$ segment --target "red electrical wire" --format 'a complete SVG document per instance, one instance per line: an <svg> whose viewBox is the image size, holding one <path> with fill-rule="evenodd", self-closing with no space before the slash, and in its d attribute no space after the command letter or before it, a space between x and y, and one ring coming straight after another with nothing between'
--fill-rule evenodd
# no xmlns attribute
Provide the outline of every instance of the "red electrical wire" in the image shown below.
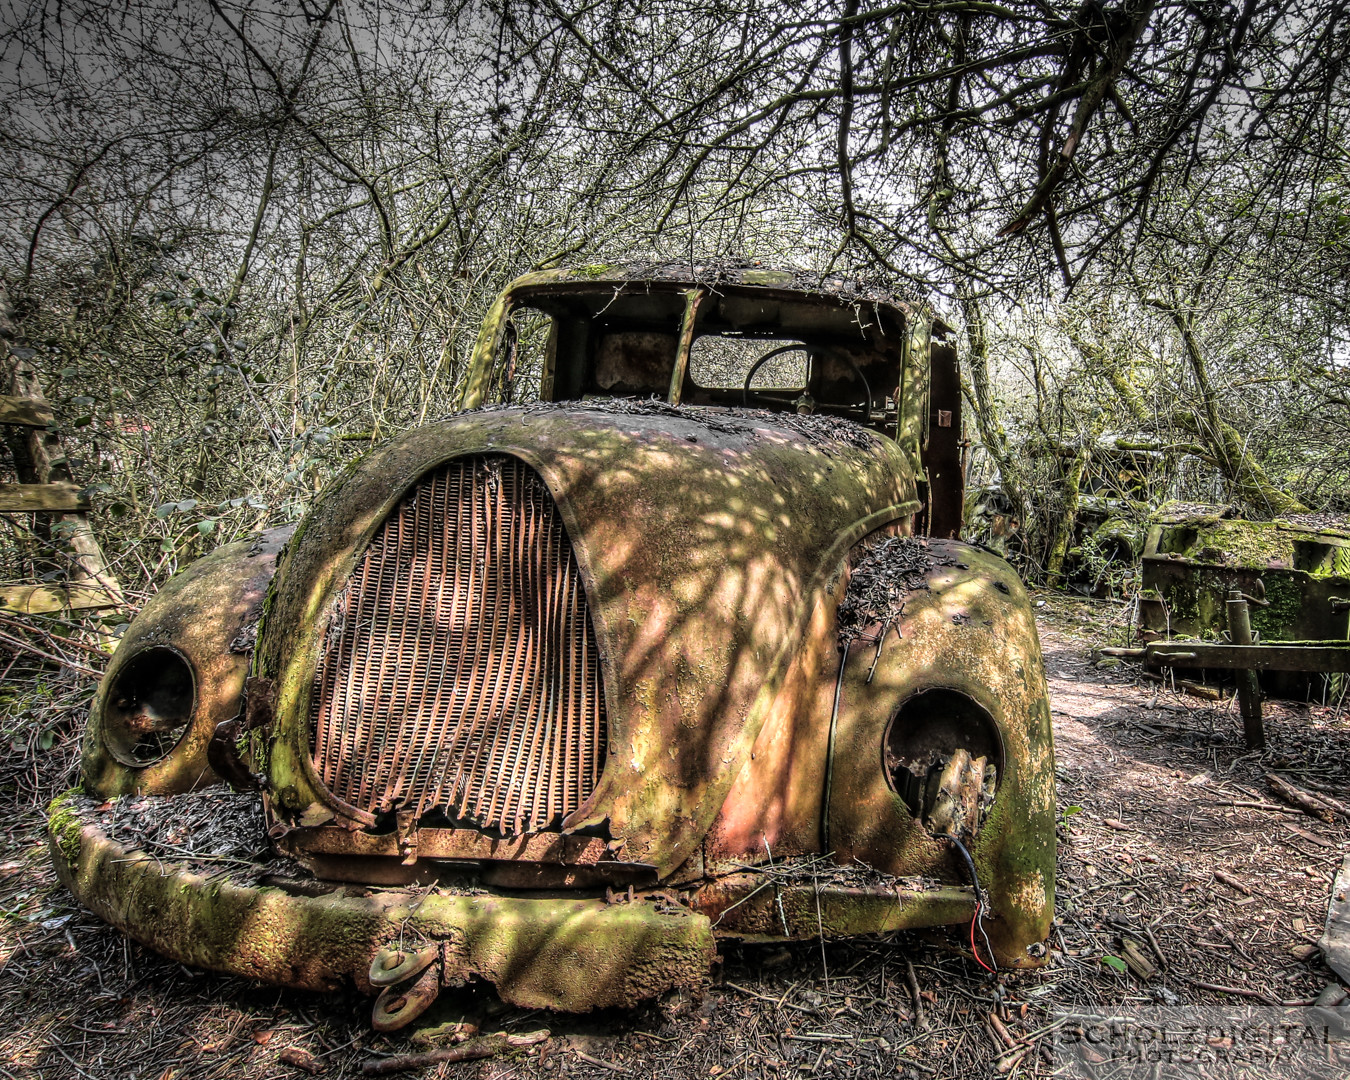
<svg viewBox="0 0 1350 1080"><path fill-rule="evenodd" d="M970 925L970 938L972 954L977 962L983 968L991 973L996 973L996 969L987 965L980 957L976 945L975 932L981 909L981 903L977 899L974 913Z"/></svg>

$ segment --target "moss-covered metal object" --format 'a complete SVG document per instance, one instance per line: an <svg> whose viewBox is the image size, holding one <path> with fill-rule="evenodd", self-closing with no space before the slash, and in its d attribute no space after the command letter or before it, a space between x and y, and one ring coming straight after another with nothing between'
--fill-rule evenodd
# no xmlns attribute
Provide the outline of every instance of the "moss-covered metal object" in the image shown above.
<svg viewBox="0 0 1350 1080"><path fill-rule="evenodd" d="M87 786L106 798L127 794L170 795L221 782L208 759L208 746L218 726L237 716L267 589L276 568L277 555L294 530L288 525L224 546L193 563L156 594L125 631L95 695L82 745L81 767Z"/></svg>
<svg viewBox="0 0 1350 1080"><path fill-rule="evenodd" d="M120 845L98 826L95 808L68 794L50 807L52 858L62 881L97 915L154 949L184 963L292 987L320 991L351 987L370 992L372 957L391 942L435 942L438 946L438 974L449 985L476 977L491 981L505 1001L524 1006L578 1010L629 1004L680 986L699 987L715 954L709 919L682 907L645 902L611 904L591 897L537 899L505 896L338 889L311 895L275 886L244 884Z"/></svg>
<svg viewBox="0 0 1350 1080"><path fill-rule="evenodd" d="M633 1002L706 982L716 940L833 937L968 922L980 911L984 959L1009 967L1040 963L1054 905L1054 756L1039 645L1026 594L1005 561L952 538L961 503L959 380L944 328L923 306L869 286L754 268L651 265L545 272L514 282L489 312L468 377L464 412L406 433L361 459L323 493L278 556L279 536L218 553L174 580L135 623L112 666L120 697L102 690L90 726L83 788L52 805L52 854L64 882L104 919L182 962L310 989L350 986L380 994L374 1021L384 1028L407 1022L443 986L482 978L515 1004L579 1010ZM195 865L107 831L102 800L137 793L173 798L224 773L238 786L257 785L271 850L291 872L208 880ZM756 385L766 352L801 354L793 385ZM515 322L527 311L550 320L546 350L531 361ZM156 731L163 715L194 717L176 743ZM710 383L699 349L732 366L732 378ZM510 404L530 384L543 400Z"/></svg>
<svg viewBox="0 0 1350 1080"><path fill-rule="evenodd" d="M1226 603L1230 590L1239 590L1249 598L1252 630L1266 641L1343 640L1347 637L1347 609L1341 601L1350 597L1350 527L1284 521L1250 521L1226 516L1223 508L1164 507L1149 531L1142 560L1142 597L1139 607L1140 625L1146 632L1209 638L1221 636L1226 626Z"/></svg>

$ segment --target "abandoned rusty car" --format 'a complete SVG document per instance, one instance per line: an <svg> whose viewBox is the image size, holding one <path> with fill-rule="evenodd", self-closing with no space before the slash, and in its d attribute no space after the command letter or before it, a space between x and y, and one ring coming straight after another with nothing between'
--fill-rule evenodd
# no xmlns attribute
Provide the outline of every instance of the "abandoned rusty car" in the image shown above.
<svg viewBox="0 0 1350 1080"><path fill-rule="evenodd" d="M951 924L986 967L1041 963L1054 901L1054 760L1044 673L1029 601L1014 571L994 554L957 540L962 502L959 373L948 330L921 304L852 282L751 268L646 266L538 272L513 282L490 309L472 357L459 412L370 451L323 492L301 524L220 548L174 577L129 626L95 698L84 743L81 785L51 806L51 851L61 877L88 908L141 942L184 963L306 989L353 987L376 995L375 1025L389 1030L411 1021L445 987L485 979L508 1003L579 1011L634 1002L706 983L719 938L759 941L846 936ZM214 843L230 820L248 835L239 858Z"/></svg>

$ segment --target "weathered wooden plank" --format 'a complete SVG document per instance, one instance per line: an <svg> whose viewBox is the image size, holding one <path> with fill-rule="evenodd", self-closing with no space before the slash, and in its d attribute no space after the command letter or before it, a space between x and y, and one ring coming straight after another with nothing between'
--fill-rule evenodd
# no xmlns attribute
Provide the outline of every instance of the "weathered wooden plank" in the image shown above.
<svg viewBox="0 0 1350 1080"><path fill-rule="evenodd" d="M0 395L0 424L45 428L54 421L53 411L47 403L34 401L26 398L4 395Z"/></svg>
<svg viewBox="0 0 1350 1080"><path fill-rule="evenodd" d="M0 484L0 513L35 512L60 512L85 511L91 507L88 497L77 484L67 482L54 482L46 484Z"/></svg>
<svg viewBox="0 0 1350 1080"><path fill-rule="evenodd" d="M1350 642L1321 641L1312 643L1278 643L1251 645L1218 644L1195 642L1152 644L1143 652L1147 663L1187 668L1278 670L1302 672L1350 672Z"/></svg>
<svg viewBox="0 0 1350 1080"><path fill-rule="evenodd" d="M103 590L92 586L79 585L59 586L22 585L0 587L0 610L24 614L40 614L71 610L82 610L118 607L118 601Z"/></svg>

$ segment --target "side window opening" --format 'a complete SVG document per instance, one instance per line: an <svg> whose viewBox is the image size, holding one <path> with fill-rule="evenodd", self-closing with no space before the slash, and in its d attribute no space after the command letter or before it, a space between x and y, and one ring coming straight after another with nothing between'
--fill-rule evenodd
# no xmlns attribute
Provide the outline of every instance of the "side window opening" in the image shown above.
<svg viewBox="0 0 1350 1080"><path fill-rule="evenodd" d="M545 396L552 373L552 358L556 338L555 319L545 313L527 308L521 308L512 312L493 363L492 397L504 404L532 402Z"/></svg>

